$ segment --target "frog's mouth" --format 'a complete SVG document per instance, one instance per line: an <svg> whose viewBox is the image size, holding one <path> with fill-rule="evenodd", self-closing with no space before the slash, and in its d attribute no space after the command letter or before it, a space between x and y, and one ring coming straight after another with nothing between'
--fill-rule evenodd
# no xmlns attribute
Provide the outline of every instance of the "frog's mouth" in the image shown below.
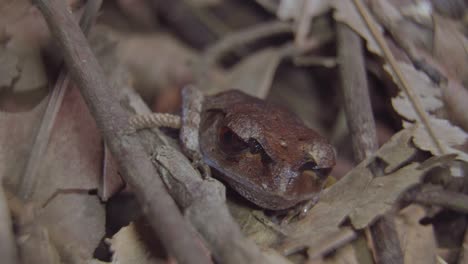
<svg viewBox="0 0 468 264"><path fill-rule="evenodd" d="M312 182L306 177L307 182L299 181L290 184L292 178L296 178L299 172L280 173L281 169L274 169L283 167L270 158L261 148L257 142L246 142L239 138L234 133L224 126L224 113L220 111L211 111L204 114L200 138L200 144L203 155L207 164L218 171L222 179L235 190L246 199L263 208L274 210L281 210L289 208L303 201L315 198L322 188L323 184Z"/></svg>

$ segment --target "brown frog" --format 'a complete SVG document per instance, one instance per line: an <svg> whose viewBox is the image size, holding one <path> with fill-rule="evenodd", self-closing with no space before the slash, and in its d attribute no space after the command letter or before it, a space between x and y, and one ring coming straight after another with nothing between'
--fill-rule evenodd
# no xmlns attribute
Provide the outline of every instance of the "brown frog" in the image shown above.
<svg viewBox="0 0 468 264"><path fill-rule="evenodd" d="M226 91L213 96L203 96L200 90L193 87L187 87L182 90L183 104L181 118L158 113L153 121L152 115L134 119L132 125L135 129L153 126L167 126L175 128L181 127L180 139L184 152L205 172L209 171L207 165L219 172L220 177L241 195L260 207L272 210L280 210L292 207L304 201L316 201L328 174L335 163L335 154L332 146L321 136L311 129L306 127L296 115L285 109L235 90Z"/></svg>
<svg viewBox="0 0 468 264"><path fill-rule="evenodd" d="M231 90L205 98L202 108L199 131L199 139L200 149L204 162L218 171L223 179L240 194L255 204L266 209L277 210L285 209L307 200L312 200L318 196L331 169L335 164L335 154L333 148L324 137L307 127L303 123L296 115L285 109L235 90Z"/></svg>

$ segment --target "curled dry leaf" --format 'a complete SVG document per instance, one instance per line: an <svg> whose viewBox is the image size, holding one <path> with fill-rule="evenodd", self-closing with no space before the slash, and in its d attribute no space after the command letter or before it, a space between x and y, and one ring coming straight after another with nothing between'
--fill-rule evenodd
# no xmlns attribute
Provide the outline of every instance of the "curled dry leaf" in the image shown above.
<svg viewBox="0 0 468 264"><path fill-rule="evenodd" d="M417 70L409 64L401 63L399 65L402 69L402 71L416 95L420 97L422 105L427 112L434 113L443 107L440 87L430 81L428 77ZM455 153L459 154L458 159L467 160L468 155L451 147L464 144L468 138L468 134L458 127L453 125L447 120L438 118L430 114L430 122L434 130L436 135L445 146L449 153ZM392 104L395 110L403 117L408 120L419 122L417 115L408 98L404 92L401 90L397 97L392 98ZM429 151L435 155L439 155L439 152L429 136L426 130L422 125L418 125L414 135L414 142L420 149ZM387 66L384 66L387 72L394 76ZM404 127L409 127L412 123L404 122Z"/></svg>
<svg viewBox="0 0 468 264"><path fill-rule="evenodd" d="M340 225L349 217L353 226L358 229L366 227L378 217L390 209L402 193L409 188L419 183L422 177L430 168L419 169L420 163L411 160L410 152L415 151L413 146L409 143L415 131L414 127L400 131L395 135L373 156L361 163L334 185L325 191L320 200L303 220L288 226L286 230L288 236L279 248L282 253L289 254L305 248L318 246L329 237L339 233L341 229ZM369 165L377 159L384 160L387 166L398 169L385 175L385 177L374 177ZM402 153L407 153L404 158L396 157Z"/></svg>

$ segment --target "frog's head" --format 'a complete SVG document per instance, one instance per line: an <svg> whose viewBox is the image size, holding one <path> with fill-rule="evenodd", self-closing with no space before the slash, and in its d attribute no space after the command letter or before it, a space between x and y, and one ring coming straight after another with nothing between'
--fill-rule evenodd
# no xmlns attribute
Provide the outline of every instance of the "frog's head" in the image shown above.
<svg viewBox="0 0 468 264"><path fill-rule="evenodd" d="M292 113L286 109L268 104L261 100L249 96L237 91L230 91L207 99L206 107L203 113L200 142L202 151L206 161L212 167L221 172L222 178L226 181L243 196L261 207L274 210L289 208L300 202L314 198L322 189L326 178L335 164L335 152L327 140L308 127Z"/></svg>

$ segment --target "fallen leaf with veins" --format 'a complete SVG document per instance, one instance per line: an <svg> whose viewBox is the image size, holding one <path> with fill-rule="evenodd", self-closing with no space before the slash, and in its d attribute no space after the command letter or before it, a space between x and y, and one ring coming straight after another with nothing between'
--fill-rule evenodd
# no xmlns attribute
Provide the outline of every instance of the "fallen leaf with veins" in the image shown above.
<svg viewBox="0 0 468 264"><path fill-rule="evenodd" d="M416 95L419 96L422 106L429 114L429 121L434 130L436 136L445 147L447 154L452 153L458 153L457 159L468 161L468 155L452 147L464 144L468 138L468 133L456 126L452 124L447 120L435 117L435 114L442 109L444 105L441 98L442 97L441 88L434 83L423 73L417 70L411 65L404 63L399 63L402 71ZM392 98L392 104L394 109L405 119L419 123L419 119L405 92L400 91L397 97ZM435 155L440 155L439 151L432 141L425 127L419 124L416 129L413 141L420 149L428 151ZM403 121L403 127L411 127L413 123ZM393 72L385 65L385 70L394 78Z"/></svg>

